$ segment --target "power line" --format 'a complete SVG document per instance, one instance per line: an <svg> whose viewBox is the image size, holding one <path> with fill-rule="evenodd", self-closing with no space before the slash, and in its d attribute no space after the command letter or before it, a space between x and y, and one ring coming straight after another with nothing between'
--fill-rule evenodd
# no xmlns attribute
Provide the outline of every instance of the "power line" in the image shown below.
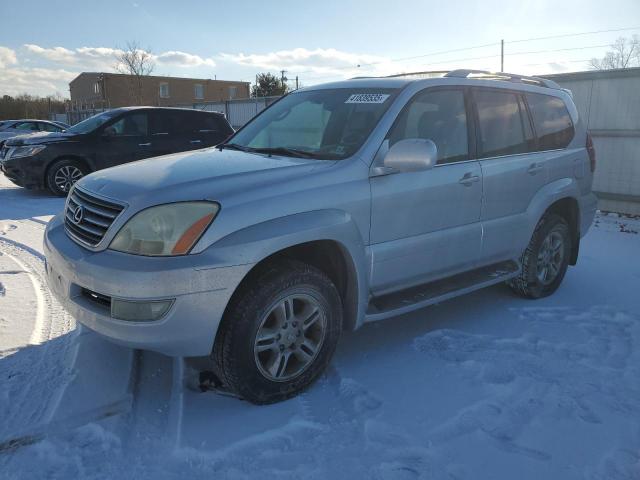
<svg viewBox="0 0 640 480"><path fill-rule="evenodd" d="M587 35L603 33L619 32L623 31L640 30L640 27L626 27L628 28L623 28L591 31L567 34L562 34L542 37L538 37L532 38L507 41L504 43L517 43L534 41L569 37Z"/></svg>
<svg viewBox="0 0 640 480"><path fill-rule="evenodd" d="M328 67L338 71L351 70L359 68L395 62L411 60L452 53L501 45L500 41L485 44L433 52L414 56L394 58L375 62L363 63L355 65ZM529 42L541 40L564 38L604 33L618 32L636 30L640 30L640 27L627 27L623 28L610 29L554 35L507 41L503 42L507 44ZM596 45L584 47L578 47L522 52L504 53L505 56L554 52L561 51L582 50L594 48L603 48L611 45L606 43L605 45ZM499 57L501 55L490 55L492 56L475 57L437 62L430 62L429 65L434 65L457 62ZM317 70L310 69L296 72L296 74L315 73ZM319 79L335 77L338 74L332 74L314 78Z"/></svg>
<svg viewBox="0 0 640 480"><path fill-rule="evenodd" d="M534 54L541 53L556 52L563 51L582 50L598 48L610 47L610 44L606 44L602 45L597 45L580 47L576 47L556 49L550 49L534 51L519 52L505 53L505 56L510 55L519 55Z"/></svg>

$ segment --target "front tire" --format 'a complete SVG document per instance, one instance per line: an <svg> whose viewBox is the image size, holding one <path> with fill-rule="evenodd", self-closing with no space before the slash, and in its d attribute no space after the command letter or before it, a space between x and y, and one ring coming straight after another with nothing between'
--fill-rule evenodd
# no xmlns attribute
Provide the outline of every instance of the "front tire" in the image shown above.
<svg viewBox="0 0 640 480"><path fill-rule="evenodd" d="M335 350L342 328L342 310L341 299L335 286L323 272L312 266L296 261L284 261L267 265L249 280L233 298L219 329L213 351L213 356L219 376L225 387L242 398L256 404L267 404L283 400L296 395L311 385L326 368Z"/></svg>
<svg viewBox="0 0 640 480"><path fill-rule="evenodd" d="M72 186L79 180L88 173L86 167L76 161L69 159L64 159L54 162L48 169L46 179L47 188L55 195L60 196L66 196L69 192Z"/></svg>
<svg viewBox="0 0 640 480"><path fill-rule="evenodd" d="M563 217L555 214L546 214L537 225L529 244L521 258L522 269L520 275L509 282L510 287L517 293L526 298L536 299L548 296L555 292L565 276L571 254L571 239L569 225Z"/></svg>

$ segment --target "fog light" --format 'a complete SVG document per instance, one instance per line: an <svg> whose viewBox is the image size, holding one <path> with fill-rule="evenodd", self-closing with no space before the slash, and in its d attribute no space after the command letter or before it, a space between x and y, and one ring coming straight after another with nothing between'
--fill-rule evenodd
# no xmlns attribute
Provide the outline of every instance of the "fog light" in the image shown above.
<svg viewBox="0 0 640 480"><path fill-rule="evenodd" d="M168 311L173 303L172 299L168 300L150 301L134 301L122 300L113 298L111 302L111 317L114 318L127 321L153 321L162 318Z"/></svg>

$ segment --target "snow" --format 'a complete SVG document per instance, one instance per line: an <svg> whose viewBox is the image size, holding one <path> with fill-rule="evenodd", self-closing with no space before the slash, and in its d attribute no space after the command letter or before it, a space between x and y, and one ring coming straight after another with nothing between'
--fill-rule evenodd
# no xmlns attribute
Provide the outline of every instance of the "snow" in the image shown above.
<svg viewBox="0 0 640 480"><path fill-rule="evenodd" d="M531 302L515 296L504 286L496 286L389 321L368 325L344 336L330 368L308 392L286 402L260 407L210 392L200 393L188 387L196 373L190 363L148 352L135 352L112 344L79 325L52 298L43 279L42 234L47 221L62 208L64 200L14 187L0 176L0 478L96 478L233 478L505 479L639 479L640 470L640 219L600 213L582 245L578 266L570 268L560 291L548 298Z"/></svg>

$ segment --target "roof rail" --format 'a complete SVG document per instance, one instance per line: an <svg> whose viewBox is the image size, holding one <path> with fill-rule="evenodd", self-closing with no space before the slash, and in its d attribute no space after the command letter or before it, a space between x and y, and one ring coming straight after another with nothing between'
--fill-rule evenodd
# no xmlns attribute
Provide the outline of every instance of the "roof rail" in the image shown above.
<svg viewBox="0 0 640 480"><path fill-rule="evenodd" d="M551 80L533 76L528 76L499 72L493 72L481 70L463 69L459 69L448 72L444 75L445 77L466 78L473 78L497 80L502 80L517 83L531 84L554 89L562 89L557 83Z"/></svg>

